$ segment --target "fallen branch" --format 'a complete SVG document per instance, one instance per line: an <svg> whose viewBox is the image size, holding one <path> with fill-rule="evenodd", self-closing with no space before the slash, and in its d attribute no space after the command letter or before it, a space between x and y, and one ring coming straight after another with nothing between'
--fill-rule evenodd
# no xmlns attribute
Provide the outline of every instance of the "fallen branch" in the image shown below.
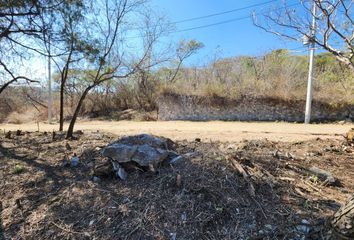
<svg viewBox="0 0 354 240"><path fill-rule="evenodd" d="M255 197L255 189L250 179L250 176L240 163L238 163L235 159L231 157L231 158L229 157L228 159L239 174L243 176L244 180L248 183L248 190L249 194L253 197Z"/></svg>

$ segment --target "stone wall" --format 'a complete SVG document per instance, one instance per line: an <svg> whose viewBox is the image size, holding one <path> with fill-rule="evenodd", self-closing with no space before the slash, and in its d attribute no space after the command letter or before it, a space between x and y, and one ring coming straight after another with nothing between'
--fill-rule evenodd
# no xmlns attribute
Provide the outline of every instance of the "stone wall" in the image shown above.
<svg viewBox="0 0 354 240"><path fill-rule="evenodd" d="M189 120L196 121L219 120L263 121L272 121L279 120L293 122L302 122L304 118L305 101L295 100L289 100L289 101L270 98L255 98L245 97L235 100L230 100L219 97L208 98L204 97L172 94L163 94L158 100L158 120ZM328 104L317 102L313 102L312 109L312 115L311 119L314 121L325 121L342 120L353 117L354 110L354 106L338 106L334 107Z"/></svg>

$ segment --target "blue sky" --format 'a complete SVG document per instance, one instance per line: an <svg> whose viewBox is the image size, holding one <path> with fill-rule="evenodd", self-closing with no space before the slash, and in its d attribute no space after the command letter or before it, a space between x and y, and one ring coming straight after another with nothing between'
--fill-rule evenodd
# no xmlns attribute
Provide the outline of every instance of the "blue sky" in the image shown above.
<svg viewBox="0 0 354 240"><path fill-rule="evenodd" d="M277 37L253 25L251 18L242 20L200 29L172 34L171 37L176 41L181 38L188 39L195 39L204 43L205 47L197 55L193 57L192 62L199 62L208 57L210 57L217 52L221 53L224 57L240 55L261 55L273 49L282 48L296 49L302 46L301 44ZM177 0L150 0L154 9L167 16L170 21L173 22L216 13L263 3L270 0ZM208 18L176 24L177 30L196 27L251 15L252 11L260 12L265 11L273 6L279 6L282 2L280 0L275 2L245 10L234 12ZM291 0L287 2L298 2L295 0Z"/></svg>
<svg viewBox="0 0 354 240"><path fill-rule="evenodd" d="M209 63L216 57L220 58L244 55L260 56L272 50L281 48L296 49L294 53L301 54L307 54L306 48L302 48L301 43L293 42L275 36L253 25L251 17L242 20L184 32L173 33L166 37L162 42L170 42L170 40L177 42L181 39L194 39L203 42L205 47L185 62L186 65L203 66ZM174 22L197 17L218 13L259 4L271 1L273 2L260 6L207 18L191 21L176 24L176 31L226 21L237 18L250 17L252 11L263 12L272 8L281 6L283 0L150 0L151 7L159 14L166 16L170 22ZM46 59L33 61L30 65L36 76L42 76L46 75ZM297 0L285 0L290 4L300 2Z"/></svg>

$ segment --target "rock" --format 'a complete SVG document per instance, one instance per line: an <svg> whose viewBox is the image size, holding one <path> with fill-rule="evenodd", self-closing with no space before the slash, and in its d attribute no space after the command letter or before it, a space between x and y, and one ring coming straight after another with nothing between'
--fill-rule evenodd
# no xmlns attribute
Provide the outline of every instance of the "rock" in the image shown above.
<svg viewBox="0 0 354 240"><path fill-rule="evenodd" d="M130 136L124 137L115 142L118 143L129 145L148 145L155 148L159 148L167 150L169 149L173 149L174 144L172 140L165 138L159 138L152 135L146 134L139 134L141 135Z"/></svg>
<svg viewBox="0 0 354 240"><path fill-rule="evenodd" d="M71 159L70 164L70 166L73 167L77 167L78 166L80 161L79 157L75 156Z"/></svg>
<svg viewBox="0 0 354 240"><path fill-rule="evenodd" d="M4 155L1 151L0 154L0 158L4 157Z"/></svg>
<svg viewBox="0 0 354 240"><path fill-rule="evenodd" d="M301 223L305 225L310 225L310 222L308 220L304 219L303 220L302 218Z"/></svg>
<svg viewBox="0 0 354 240"><path fill-rule="evenodd" d="M337 179L329 172L316 167L312 167L309 169L310 173L311 173L315 175L322 181L323 181L329 185L336 186L340 185L339 180Z"/></svg>
<svg viewBox="0 0 354 240"><path fill-rule="evenodd" d="M186 222L187 220L187 216L186 212L183 212L181 216L181 218L182 222Z"/></svg>
<svg viewBox="0 0 354 240"><path fill-rule="evenodd" d="M93 176L92 181L93 179L93 182L97 183L101 181L101 179L99 177Z"/></svg>
<svg viewBox="0 0 354 240"><path fill-rule="evenodd" d="M155 148L149 145L145 144L140 146L139 146L136 152L133 156L131 160L137 163L141 166L148 166L152 164L153 165L160 163L167 158L169 154L167 150L164 150L159 148Z"/></svg>
<svg viewBox="0 0 354 240"><path fill-rule="evenodd" d="M105 147L102 151L102 155L112 160L113 170L119 178L125 180L127 176L125 169L119 164L123 164L126 168L126 165L132 164L136 167L144 167L144 168L148 167L150 170L155 171L158 165L165 160L178 158L179 160L179 155L173 151L168 149L173 147L174 144L171 140L163 138L159 138L151 135L144 134L140 134L140 135L124 137Z"/></svg>
<svg viewBox="0 0 354 240"><path fill-rule="evenodd" d="M126 180L127 178L127 174L123 167L118 163L114 161L112 161L113 170L115 171L115 175L122 180Z"/></svg>
<svg viewBox="0 0 354 240"><path fill-rule="evenodd" d="M302 233L304 234L308 234L310 232L311 228L309 226L305 225L297 225L296 228L297 231Z"/></svg>
<svg viewBox="0 0 354 240"><path fill-rule="evenodd" d="M267 230L272 231L274 230L274 228L271 224L267 224L264 226Z"/></svg>
<svg viewBox="0 0 354 240"><path fill-rule="evenodd" d="M116 170L116 175L122 180L126 180L128 175L124 169L125 168L120 167L118 170L117 172Z"/></svg>
<svg viewBox="0 0 354 240"><path fill-rule="evenodd" d="M148 166L151 164L155 165L163 161L169 155L168 151L160 148L156 148L146 144L142 145L129 145L117 143L108 146L103 149L102 155L118 162L121 163L133 161L137 163L141 166Z"/></svg>
<svg viewBox="0 0 354 240"><path fill-rule="evenodd" d="M176 238L177 234L175 233L170 233L170 240L176 240Z"/></svg>
<svg viewBox="0 0 354 240"><path fill-rule="evenodd" d="M102 155L106 157L108 157L118 162L127 162L131 161L133 156L137 150L137 146L135 145L131 146L129 145L117 143L115 143L104 148L102 152Z"/></svg>

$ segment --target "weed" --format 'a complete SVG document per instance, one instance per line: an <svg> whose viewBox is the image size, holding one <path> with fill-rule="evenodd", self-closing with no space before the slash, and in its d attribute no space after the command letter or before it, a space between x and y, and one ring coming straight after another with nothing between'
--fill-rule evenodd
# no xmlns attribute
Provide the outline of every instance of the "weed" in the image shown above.
<svg viewBox="0 0 354 240"><path fill-rule="evenodd" d="M20 173L24 172L25 168L23 165L17 164L16 164L12 170L12 173L15 174L22 174Z"/></svg>

